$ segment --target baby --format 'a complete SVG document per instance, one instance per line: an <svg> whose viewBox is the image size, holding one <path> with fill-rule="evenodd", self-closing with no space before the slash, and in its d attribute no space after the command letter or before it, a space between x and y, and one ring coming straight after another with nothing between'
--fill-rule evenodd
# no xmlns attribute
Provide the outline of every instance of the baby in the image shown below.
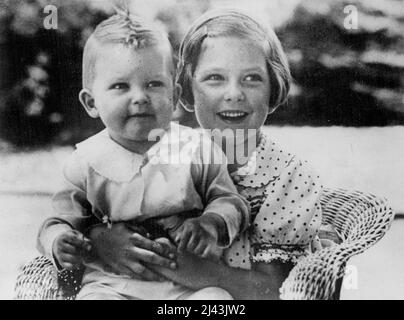
<svg viewBox="0 0 404 320"><path fill-rule="evenodd" d="M161 227L162 232L153 237L168 236L178 245L178 250L186 250L202 257L217 257L221 248L228 247L240 232L246 229L249 218L249 205L237 192L228 173L226 158L220 149L206 136L170 122L181 90L180 86L174 84L174 68L172 58L172 50L167 37L163 32L139 18L128 13L119 13L104 21L97 27L85 45L83 57L83 88L79 95L80 101L91 118L100 118L107 129L78 144L64 168L65 184L63 190L55 194L53 201L57 216L47 219L42 226L38 236L38 249L52 260L58 268L71 269L83 262L86 266L81 290L76 299L232 299L226 290L214 287L205 288L196 292L171 281L153 282L110 273L100 261L90 261L82 258L91 248L91 243L84 235L89 227L99 222L109 224L119 221L130 221L136 227L142 227L153 236L151 226ZM189 159L190 161L167 161L167 154Z"/></svg>

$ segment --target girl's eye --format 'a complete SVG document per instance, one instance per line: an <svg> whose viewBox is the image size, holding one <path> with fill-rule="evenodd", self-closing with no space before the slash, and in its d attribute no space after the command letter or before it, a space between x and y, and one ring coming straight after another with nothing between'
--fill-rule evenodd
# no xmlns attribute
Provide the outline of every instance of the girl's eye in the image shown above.
<svg viewBox="0 0 404 320"><path fill-rule="evenodd" d="M224 80L224 77L218 74L212 74L208 76L205 79L205 80L210 81L219 81Z"/></svg>
<svg viewBox="0 0 404 320"><path fill-rule="evenodd" d="M151 81L147 83L147 88L154 88L163 87L164 85L165 84L161 81Z"/></svg>
<svg viewBox="0 0 404 320"><path fill-rule="evenodd" d="M113 84L110 88L110 89L117 90L124 90L130 87L129 86L127 83L117 83Z"/></svg>
<svg viewBox="0 0 404 320"><path fill-rule="evenodd" d="M245 81L252 82L258 82L262 81L262 77L258 74L250 74L245 77Z"/></svg>

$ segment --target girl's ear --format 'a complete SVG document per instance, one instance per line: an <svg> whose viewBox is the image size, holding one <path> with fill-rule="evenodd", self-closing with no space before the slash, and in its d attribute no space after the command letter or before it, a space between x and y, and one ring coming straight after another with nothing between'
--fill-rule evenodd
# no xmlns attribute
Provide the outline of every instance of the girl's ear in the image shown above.
<svg viewBox="0 0 404 320"><path fill-rule="evenodd" d="M99 117L99 113L95 105L95 101L92 94L90 90L85 88L80 91L79 95L79 99L82 105L91 118L97 118Z"/></svg>

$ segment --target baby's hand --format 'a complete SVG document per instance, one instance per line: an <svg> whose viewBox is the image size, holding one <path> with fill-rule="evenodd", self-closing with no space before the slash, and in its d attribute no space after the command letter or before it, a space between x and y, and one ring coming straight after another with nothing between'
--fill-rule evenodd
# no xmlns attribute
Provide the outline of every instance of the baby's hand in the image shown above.
<svg viewBox="0 0 404 320"><path fill-rule="evenodd" d="M78 231L74 230L64 231L60 236L58 236L55 240L53 244L53 254L59 264L62 268L70 270L78 266L82 263L84 258L91 250L91 244L89 239L85 238L83 234Z"/></svg>
<svg viewBox="0 0 404 320"><path fill-rule="evenodd" d="M178 245L178 250L181 252L187 251L204 258L208 258L217 246L219 234L219 231L217 227L210 218L203 215L196 218L192 218L185 220L183 224L178 231L176 236L175 241Z"/></svg>

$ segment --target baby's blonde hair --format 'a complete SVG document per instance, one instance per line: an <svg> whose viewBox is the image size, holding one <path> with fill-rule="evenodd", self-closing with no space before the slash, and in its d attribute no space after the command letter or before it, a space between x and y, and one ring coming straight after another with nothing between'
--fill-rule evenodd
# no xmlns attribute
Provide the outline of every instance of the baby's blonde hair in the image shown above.
<svg viewBox="0 0 404 320"><path fill-rule="evenodd" d="M131 13L127 10L118 10L117 8L118 13L103 21L97 26L86 42L83 53L83 60L82 77L83 87L91 89L95 76L95 67L98 56L102 53L102 46L108 44L118 44L138 49L159 46L163 46L167 51L170 56L170 61L173 61L173 56L172 47L169 41L167 34L156 26L142 18ZM174 76L174 63L170 63L170 71Z"/></svg>
<svg viewBox="0 0 404 320"><path fill-rule="evenodd" d="M208 37L238 37L251 40L262 46L265 56L270 79L270 96L269 107L273 110L278 106L285 102L289 93L291 78L289 67L286 56L278 38L273 30L269 27L265 27L245 13L232 9L215 9L207 12L194 22L184 37L179 50L179 58L176 81L182 86L182 102L189 105L194 105L194 100L192 90L192 78L197 65L203 42Z"/></svg>

